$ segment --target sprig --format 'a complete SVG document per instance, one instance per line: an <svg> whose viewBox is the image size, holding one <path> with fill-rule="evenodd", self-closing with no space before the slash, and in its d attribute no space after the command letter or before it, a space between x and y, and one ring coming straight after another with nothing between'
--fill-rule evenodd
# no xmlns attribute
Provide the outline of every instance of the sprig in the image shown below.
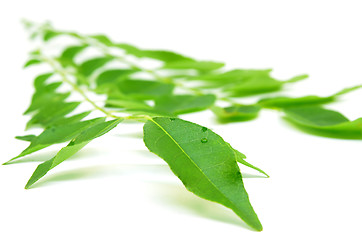
<svg viewBox="0 0 362 240"><path fill-rule="evenodd" d="M337 101L340 96L361 87L361 85L349 88L327 97L309 96L296 98L280 96L271 98L262 98L253 104L241 104L233 99L284 90L284 86L305 79L308 75L301 75L282 81L271 77L269 69L263 70L236 69L228 71L224 71L224 63L200 60L170 51L141 49L130 44L115 42L104 35L84 35L74 32L56 30L48 23L39 25L26 21L25 25L30 32L31 39L40 41L40 46L30 53L30 59L25 63L24 68L41 64L48 65L50 72L42 73L33 80L35 90L30 105L24 114L31 116L26 128L40 127L44 131L37 136L33 135L18 136L17 139L30 142L29 146L17 156L4 164L10 164L25 156L36 152L57 143L69 143L52 158L40 164L29 179L25 188L29 188L52 169L86 146L90 142L129 120L144 122L144 143L149 150L164 159L188 190L203 198L217 202L231 209L252 228L258 231L262 231L262 226L249 201L248 195L244 187L238 163L254 169L268 177L267 173L247 162L244 155L208 128L197 124L182 120L179 115L211 109L221 122L247 121L257 118L260 111L266 108L278 110L286 119L309 133L331 137L362 139L362 127L360 119L350 121L338 112L324 109L321 105ZM44 50L48 43L60 37L72 38L77 44L64 46L58 55L53 55ZM96 94L106 96L105 102L100 104L88 96ZM153 68L142 65L142 59L152 59L157 66ZM97 50L100 54L96 56L88 56L85 52L90 49ZM87 103L90 109L79 113L79 106ZM82 99L76 102L68 100L72 95L77 95ZM91 112L98 112L99 118L89 118ZM60 91L60 86L68 86L69 91ZM79 61L78 56L86 56L86 60ZM227 102L228 106L221 106Z"/></svg>

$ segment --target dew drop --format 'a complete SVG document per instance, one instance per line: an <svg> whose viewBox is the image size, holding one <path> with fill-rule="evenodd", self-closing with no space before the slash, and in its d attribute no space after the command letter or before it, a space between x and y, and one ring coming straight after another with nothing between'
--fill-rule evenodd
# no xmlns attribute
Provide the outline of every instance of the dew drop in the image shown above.
<svg viewBox="0 0 362 240"><path fill-rule="evenodd" d="M207 143L208 141L208 139L206 138L202 138L201 141L203 143Z"/></svg>
<svg viewBox="0 0 362 240"><path fill-rule="evenodd" d="M170 121L175 121L177 119L175 118L170 118Z"/></svg>
<svg viewBox="0 0 362 240"><path fill-rule="evenodd" d="M202 127L202 131L205 132L208 130L206 127Z"/></svg>

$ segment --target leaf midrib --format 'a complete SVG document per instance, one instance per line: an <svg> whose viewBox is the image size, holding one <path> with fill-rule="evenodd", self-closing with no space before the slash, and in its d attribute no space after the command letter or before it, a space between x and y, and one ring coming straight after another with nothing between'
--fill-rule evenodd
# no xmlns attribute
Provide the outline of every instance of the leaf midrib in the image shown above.
<svg viewBox="0 0 362 240"><path fill-rule="evenodd" d="M200 168L192 159L184 150L176 141L162 126L152 119L148 119L151 121L155 124L171 139L177 146L187 157L192 163L192 164L196 166L196 167L206 178L219 193L234 207L237 209L239 208L230 200L226 197L224 193L219 190L218 188Z"/></svg>

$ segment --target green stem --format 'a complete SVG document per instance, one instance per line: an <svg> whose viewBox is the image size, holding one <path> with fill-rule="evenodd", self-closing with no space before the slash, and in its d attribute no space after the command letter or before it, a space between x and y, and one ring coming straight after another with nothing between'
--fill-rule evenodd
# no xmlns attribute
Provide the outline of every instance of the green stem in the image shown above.
<svg viewBox="0 0 362 240"><path fill-rule="evenodd" d="M106 115L108 117L116 118L119 119L123 119L123 117L117 116L113 114L105 109L99 106L86 95L84 91L68 78L66 71L61 67L59 65L56 61L50 58L41 55L41 59L52 67L54 71L62 77L62 81L70 85L74 91L78 92L83 98L86 102L90 103L95 109L100 111Z"/></svg>

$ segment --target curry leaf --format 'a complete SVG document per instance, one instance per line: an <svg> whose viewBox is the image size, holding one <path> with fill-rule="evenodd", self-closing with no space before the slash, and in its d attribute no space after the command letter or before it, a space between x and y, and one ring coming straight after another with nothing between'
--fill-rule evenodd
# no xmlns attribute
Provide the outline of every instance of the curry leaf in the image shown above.
<svg viewBox="0 0 362 240"><path fill-rule="evenodd" d="M74 137L68 145L60 150L55 157L39 165L36 169L26 185L25 188L29 188L49 171L73 155L81 149L86 145L92 140L103 135L108 132L115 127L116 127L121 120L111 120L113 121L104 122L91 126L80 133L78 136Z"/></svg>
<svg viewBox="0 0 362 240"><path fill-rule="evenodd" d="M86 77L90 76L93 72L100 68L113 59L114 58L110 57L106 56L108 57L101 57L90 59L80 64L79 68L78 69L79 73L85 76Z"/></svg>
<svg viewBox="0 0 362 240"><path fill-rule="evenodd" d="M345 116L338 112L326 109L316 106L307 107L289 108L284 109L285 117L289 121L294 124L302 130L317 135L328 137L348 139L362 139L362 118L359 118L353 121L351 121L345 117Z"/></svg>
<svg viewBox="0 0 362 240"><path fill-rule="evenodd" d="M74 58L85 49L89 46L87 45L83 44L85 45L79 45L67 47L68 48L64 49L60 57L59 56L59 60L63 66L72 65L74 65Z"/></svg>
<svg viewBox="0 0 362 240"><path fill-rule="evenodd" d="M138 71L131 69L110 69L112 70L107 70L98 75L96 79L96 83L98 88L100 88L101 85L107 85L113 87L115 83L116 85L118 81L123 80L130 75Z"/></svg>
<svg viewBox="0 0 362 240"><path fill-rule="evenodd" d="M179 119L158 117L148 120L144 127L144 141L148 149L159 156L166 161L176 176L180 179L187 189L200 197L217 202L231 209L243 220L250 226L256 230L261 231L262 226L249 201L248 195L244 187L241 175L233 149L218 135L206 128L196 124Z"/></svg>
<svg viewBox="0 0 362 240"><path fill-rule="evenodd" d="M115 46L122 49L128 54L141 58L150 58L162 61L167 63L171 62L182 61L194 61L193 59L174 52L163 50L143 50L132 45L128 44L116 44Z"/></svg>
<svg viewBox="0 0 362 240"><path fill-rule="evenodd" d="M280 108L295 107L311 105L319 105L333 102L337 100L340 96L361 88L362 86L362 85L357 85L359 86L350 87L342 90L332 95L325 97L314 96L314 95L307 96L295 98L289 97L280 97L266 98L262 99L258 102L262 107L267 108Z"/></svg>
<svg viewBox="0 0 362 240"><path fill-rule="evenodd" d="M165 69L194 69L202 72L206 72L218 69L223 67L224 65L224 63L208 61L193 61L186 60L182 61L176 61L167 63L162 67Z"/></svg>
<svg viewBox="0 0 362 240"><path fill-rule="evenodd" d="M104 118L97 118L95 119L89 120L66 125L56 126L58 127L52 127L45 130L37 137L33 137L29 146L17 156L11 159L11 160L5 163L9 164L11 161L35 152L54 144L66 142L70 140L84 130L92 126L97 124L101 121L104 121Z"/></svg>
<svg viewBox="0 0 362 240"><path fill-rule="evenodd" d="M121 81L117 84L120 92L125 95L133 98L146 100L149 99L154 99L158 97L171 94L174 88L174 85L165 83L145 80L123 80L125 81Z"/></svg>
<svg viewBox="0 0 362 240"><path fill-rule="evenodd" d="M234 105L227 107L223 108L219 107L216 106L212 108L212 110L216 115L221 122L229 122L242 121L246 121L251 120L257 117L261 108L259 105L244 105L234 104Z"/></svg>
<svg viewBox="0 0 362 240"><path fill-rule="evenodd" d="M159 111L169 113L172 115L177 115L187 113L204 110L212 106L216 99L215 95L209 94L207 95L202 95L198 96L192 95L174 95L164 96L155 100L155 109Z"/></svg>
<svg viewBox="0 0 362 240"><path fill-rule="evenodd" d="M31 59L29 60L24 64L24 68L26 68L33 65L37 65L43 62L37 59Z"/></svg>
<svg viewBox="0 0 362 240"><path fill-rule="evenodd" d="M246 156L237 150L235 149L233 149L234 151L235 156L236 154L235 158L236 156L236 161L242 164L259 172L263 174L267 177L269 177L269 175L261 169L249 163L245 160Z"/></svg>

